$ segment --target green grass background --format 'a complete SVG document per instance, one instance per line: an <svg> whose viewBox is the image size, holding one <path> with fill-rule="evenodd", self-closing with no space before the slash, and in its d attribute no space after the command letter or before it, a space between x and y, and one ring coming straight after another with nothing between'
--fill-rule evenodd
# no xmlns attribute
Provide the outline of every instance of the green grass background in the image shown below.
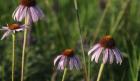
<svg viewBox="0 0 140 81"><path fill-rule="evenodd" d="M88 50L96 43L97 43L99 39L107 33L112 35L116 42L117 46L121 51L123 55L123 61L121 65L118 65L115 63L111 65L106 63L102 76L101 81L140 81L140 0L111 0L107 7L105 9L101 9L100 1L104 0L78 0L78 5L80 16L81 29L84 48L86 55L86 64L88 67L88 74L90 78L90 81L96 81L96 80L101 62L97 64L95 62L91 62L87 54ZM37 0L38 4L41 8L45 14L45 18L36 23L32 25L31 30L31 38L29 46L28 45L26 53L25 76L25 81L61 81L62 76L64 72L57 71L53 64L53 61L56 56L60 54L63 50L67 48L71 48L75 49L75 54L79 56L82 63L83 63L82 53L80 46L80 40L77 22L75 9L74 8L74 0ZM1 41L0 42L0 81L11 81L11 72L12 50L12 36L9 37ZM0 0L0 24L1 28L5 24L14 22L11 16L16 7L19 5L19 0ZM15 65L16 69L15 74L15 81L20 81L21 60L22 48L23 32L21 32L16 34L16 54ZM66 81L85 81L85 77L83 69L77 71L69 71L66 77ZM3 32L0 32L1 37L3 34Z"/></svg>

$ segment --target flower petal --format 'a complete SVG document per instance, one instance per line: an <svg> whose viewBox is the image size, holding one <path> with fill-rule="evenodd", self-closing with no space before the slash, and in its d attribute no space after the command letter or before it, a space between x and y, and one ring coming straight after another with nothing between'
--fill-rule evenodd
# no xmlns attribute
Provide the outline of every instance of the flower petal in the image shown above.
<svg viewBox="0 0 140 81"><path fill-rule="evenodd" d="M112 50L114 51L113 52L116 58L117 64L120 63L121 65L122 61L120 54L116 48Z"/></svg>
<svg viewBox="0 0 140 81"><path fill-rule="evenodd" d="M112 64L113 63L114 55L112 50L109 50L109 52L110 64Z"/></svg>
<svg viewBox="0 0 140 81"><path fill-rule="evenodd" d="M12 32L13 31L9 30L5 32L1 39L2 40L6 37L10 35Z"/></svg>
<svg viewBox="0 0 140 81"><path fill-rule="evenodd" d="M38 10L37 12L35 7L30 7L31 16L33 21L34 22L38 21L39 17L37 14Z"/></svg>
<svg viewBox="0 0 140 81"><path fill-rule="evenodd" d="M88 55L89 55L95 50L100 47L100 44L97 44L93 46L91 50L89 50Z"/></svg>
<svg viewBox="0 0 140 81"><path fill-rule="evenodd" d="M72 70L74 65L73 62L74 59L72 58L70 58L69 63L69 69Z"/></svg>
<svg viewBox="0 0 140 81"><path fill-rule="evenodd" d="M109 53L109 49L105 49L103 55L103 63L105 64L107 62Z"/></svg>
<svg viewBox="0 0 140 81"><path fill-rule="evenodd" d="M62 55L57 56L54 60L54 66L58 60L61 59Z"/></svg>
<svg viewBox="0 0 140 81"><path fill-rule="evenodd" d="M97 64L98 62L98 60L101 53L103 49L102 47L98 50L99 51L94 54L96 54L95 61Z"/></svg>
<svg viewBox="0 0 140 81"><path fill-rule="evenodd" d="M64 70L65 64L65 58L66 60L65 56L62 56L59 62L58 67L57 69L60 70Z"/></svg>

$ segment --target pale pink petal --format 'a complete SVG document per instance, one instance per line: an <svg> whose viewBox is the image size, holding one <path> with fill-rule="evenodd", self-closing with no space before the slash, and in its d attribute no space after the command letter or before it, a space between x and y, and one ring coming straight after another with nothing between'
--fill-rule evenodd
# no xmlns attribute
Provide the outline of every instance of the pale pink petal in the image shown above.
<svg viewBox="0 0 140 81"><path fill-rule="evenodd" d="M63 70L65 66L64 62L65 64L65 56L62 56L60 60L58 65L58 69Z"/></svg>
<svg viewBox="0 0 140 81"><path fill-rule="evenodd" d="M9 30L5 32L1 39L2 40L6 37L10 35L12 32L13 31Z"/></svg>
<svg viewBox="0 0 140 81"><path fill-rule="evenodd" d="M20 32L18 31L23 31L24 29L25 28L21 28L14 30L16 31Z"/></svg>
<svg viewBox="0 0 140 81"><path fill-rule="evenodd" d="M109 49L105 49L103 55L103 63L105 64L107 62L109 53Z"/></svg>
<svg viewBox="0 0 140 81"><path fill-rule="evenodd" d="M24 14L26 13L26 9L28 9L23 6L21 4L15 12L14 11L15 15L14 13L13 16L14 20L19 21L20 21L26 16Z"/></svg>
<svg viewBox="0 0 140 81"><path fill-rule="evenodd" d="M27 12L28 8L27 7L23 7L21 11L20 12L19 16L17 20L20 21L22 21L25 17L28 11Z"/></svg>
<svg viewBox="0 0 140 81"><path fill-rule="evenodd" d="M57 56L54 60L54 66L58 60L63 56L61 55Z"/></svg>
<svg viewBox="0 0 140 81"><path fill-rule="evenodd" d="M113 50L109 50L109 52L110 64L112 64L113 63L114 55L112 51Z"/></svg>
<svg viewBox="0 0 140 81"><path fill-rule="evenodd" d="M89 50L88 55L89 55L95 50L100 47L100 44L97 44L93 46L91 50Z"/></svg>
<svg viewBox="0 0 140 81"><path fill-rule="evenodd" d="M36 11L36 8L32 7L30 7L30 10L33 22L39 21L38 20L39 18Z"/></svg>
<svg viewBox="0 0 140 81"><path fill-rule="evenodd" d="M92 61L95 58L95 62L98 63L98 60L101 53L102 51L104 49L101 47L97 51L95 51L95 53L93 54L93 56L92 56ZM95 55L95 56L94 55ZM94 57L93 56L94 56Z"/></svg>
<svg viewBox="0 0 140 81"><path fill-rule="evenodd" d="M14 11L12 15L12 19L13 17L14 19L15 15L19 9L19 5Z"/></svg>
<svg viewBox="0 0 140 81"><path fill-rule="evenodd" d="M98 63L98 60L101 53L103 49L102 47L98 49L100 50L96 53L95 62Z"/></svg>
<svg viewBox="0 0 140 81"><path fill-rule="evenodd" d="M96 49L98 50L94 50L96 51L92 54L91 61L93 61L96 57L100 50L100 48L101 48L103 47L99 47L99 48Z"/></svg>
<svg viewBox="0 0 140 81"><path fill-rule="evenodd" d="M0 29L1 30L9 30L9 28L4 26L3 25L2 29Z"/></svg>
<svg viewBox="0 0 140 81"><path fill-rule="evenodd" d="M91 62L92 61L95 59L96 55L95 53L94 53L91 58ZM97 49L97 51L98 51L98 50Z"/></svg>
<svg viewBox="0 0 140 81"><path fill-rule="evenodd" d="M32 24L33 22L31 11L29 9L28 14L29 17L28 20L29 23L27 24Z"/></svg>

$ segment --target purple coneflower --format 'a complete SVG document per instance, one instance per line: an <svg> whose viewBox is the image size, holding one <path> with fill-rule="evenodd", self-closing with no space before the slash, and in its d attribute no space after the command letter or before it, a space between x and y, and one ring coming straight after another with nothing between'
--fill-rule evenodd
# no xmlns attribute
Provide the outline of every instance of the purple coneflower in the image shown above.
<svg viewBox="0 0 140 81"><path fill-rule="evenodd" d="M112 64L115 56L116 60L117 65L118 63L121 64L122 62L121 52L120 52L118 48L115 47L115 42L113 38L109 35L107 35L103 37L99 42L98 44L97 42L97 44L93 46L91 50L89 50L88 55L91 55L91 60L93 61L95 58L95 62L98 63L99 56L102 54L103 58L103 61L104 65L107 61L111 62L109 63Z"/></svg>
<svg viewBox="0 0 140 81"><path fill-rule="evenodd" d="M30 23L35 22L42 18L44 15L42 11L36 4L36 0L20 0L20 4L15 10L13 13L12 18L13 16L14 20L18 21L22 21L26 16L30 16L29 17L28 19L30 20L28 20L29 22Z"/></svg>
<svg viewBox="0 0 140 81"><path fill-rule="evenodd" d="M56 57L54 61L54 65L57 66L58 71L59 70L64 70L64 68L66 68L72 70L73 68L80 69L81 68L80 61L78 57L74 55L74 53L73 49L66 49L62 54Z"/></svg>
<svg viewBox="0 0 140 81"><path fill-rule="evenodd" d="M18 23L15 23L11 24L7 24L7 26L3 26L1 30L0 28L0 30L6 31L3 35L1 39L2 40L6 37L16 32L17 31L21 31L25 29L27 27L24 25L22 25Z"/></svg>

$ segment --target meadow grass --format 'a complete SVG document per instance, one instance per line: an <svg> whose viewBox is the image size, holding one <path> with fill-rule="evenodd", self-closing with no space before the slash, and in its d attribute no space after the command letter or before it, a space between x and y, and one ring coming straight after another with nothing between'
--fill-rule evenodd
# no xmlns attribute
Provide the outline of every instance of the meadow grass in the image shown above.
<svg viewBox="0 0 140 81"><path fill-rule="evenodd" d="M106 4L106 8L101 9L99 2L100 0L77 0L79 12L81 36L84 49L85 53L85 63L82 55L81 46L80 42L81 40L79 36L79 30L77 30L78 25L77 24L77 18L76 14L73 0L37 0L39 5L45 14L45 18L37 23L33 24L31 31L31 38L30 43L28 47L26 47L25 63L24 68L25 66L24 79L26 81L61 81L63 72L58 72L54 66L53 63L54 58L62 52L65 48L71 48L75 49L77 55L79 56L82 63L86 64L87 68L87 76L84 75L85 73L83 69L76 71L68 71L65 78L65 81L85 81L86 77L90 81L96 81L101 61L97 65L95 62L91 62L87 54L89 50L102 36L107 34L111 34L115 40L118 48L121 50L123 57L123 61L121 65L114 64L110 65L109 63L105 65L101 78L101 81L140 81L140 36L140 4L140 0L108 0L108 4ZM11 65L12 59L12 36L9 37L1 41L0 42L0 81L11 81L12 63ZM6 24L14 21L12 18L12 14L15 9L18 5L19 0L0 0L0 25L1 27ZM22 47L23 39L23 32L16 34L15 64L15 81L20 81L21 71ZM0 32L2 37L3 32Z"/></svg>

